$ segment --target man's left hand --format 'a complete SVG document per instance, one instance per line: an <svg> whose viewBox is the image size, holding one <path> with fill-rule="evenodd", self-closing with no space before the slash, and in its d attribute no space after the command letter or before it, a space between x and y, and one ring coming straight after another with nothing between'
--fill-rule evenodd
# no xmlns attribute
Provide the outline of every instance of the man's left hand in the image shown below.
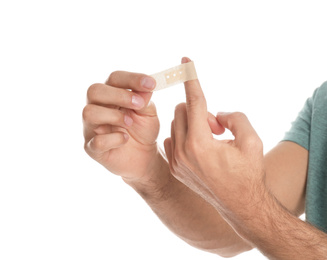
<svg viewBox="0 0 327 260"><path fill-rule="evenodd" d="M260 192L264 187L263 145L257 134L244 114L238 112L234 113L218 113L216 120L223 127L230 130L235 138L234 140L218 140L214 138L207 119L208 115L205 98L198 79L185 82L186 102L178 105L175 111L175 117L171 126L171 137L166 139L164 144L166 153L169 163L171 172L175 177L210 203L221 213L224 218L231 218L231 212L234 217L241 217L240 214L246 214L253 203L257 203L261 201ZM190 60L184 59L184 63Z"/></svg>

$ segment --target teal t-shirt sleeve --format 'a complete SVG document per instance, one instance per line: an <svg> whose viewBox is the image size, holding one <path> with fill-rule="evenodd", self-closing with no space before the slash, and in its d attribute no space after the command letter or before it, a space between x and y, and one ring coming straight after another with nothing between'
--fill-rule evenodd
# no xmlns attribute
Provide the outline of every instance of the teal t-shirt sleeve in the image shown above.
<svg viewBox="0 0 327 260"><path fill-rule="evenodd" d="M307 100L303 108L296 119L292 124L291 128L285 135L284 140L292 141L304 147L309 151L307 177L306 193L305 200L305 206L306 220L314 226L327 233L327 151L327 81L322 86L316 89L312 97Z"/></svg>
<svg viewBox="0 0 327 260"><path fill-rule="evenodd" d="M292 125L290 129L285 135L282 141L291 141L296 143L300 145L306 149L309 150L310 138L311 127L312 111L313 101L317 90L316 89L312 97L308 98L304 106L297 116L296 120L292 122Z"/></svg>

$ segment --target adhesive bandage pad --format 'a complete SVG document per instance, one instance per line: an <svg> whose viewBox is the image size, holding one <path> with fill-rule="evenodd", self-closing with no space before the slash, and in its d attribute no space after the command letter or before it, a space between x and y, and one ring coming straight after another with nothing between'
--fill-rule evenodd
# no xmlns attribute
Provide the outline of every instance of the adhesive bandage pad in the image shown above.
<svg viewBox="0 0 327 260"><path fill-rule="evenodd" d="M154 91L162 89L181 83L185 82L185 81L197 79L197 76L193 61L192 61L169 69L149 76L153 77L156 81L156 87Z"/></svg>

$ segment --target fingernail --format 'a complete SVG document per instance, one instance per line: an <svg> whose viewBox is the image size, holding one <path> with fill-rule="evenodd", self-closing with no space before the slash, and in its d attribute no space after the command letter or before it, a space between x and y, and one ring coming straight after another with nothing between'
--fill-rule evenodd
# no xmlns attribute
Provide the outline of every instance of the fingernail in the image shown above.
<svg viewBox="0 0 327 260"><path fill-rule="evenodd" d="M191 60L187 57L183 57L181 61L182 64L185 63L189 62Z"/></svg>
<svg viewBox="0 0 327 260"><path fill-rule="evenodd" d="M230 114L232 112L219 112L218 111L217 116L221 116Z"/></svg>
<svg viewBox="0 0 327 260"><path fill-rule="evenodd" d="M144 99L142 97L134 95L133 97L132 95L132 104L135 106L140 108L144 106Z"/></svg>
<svg viewBox="0 0 327 260"><path fill-rule="evenodd" d="M156 83L154 79L150 77L144 77L143 79L142 77L141 83L142 87L143 87L150 90L154 89Z"/></svg>
<svg viewBox="0 0 327 260"><path fill-rule="evenodd" d="M129 135L125 133L124 132L124 136L125 140L128 140L129 139Z"/></svg>
<svg viewBox="0 0 327 260"><path fill-rule="evenodd" d="M131 126L133 123L133 119L130 117L126 115L125 114L124 121L127 126Z"/></svg>

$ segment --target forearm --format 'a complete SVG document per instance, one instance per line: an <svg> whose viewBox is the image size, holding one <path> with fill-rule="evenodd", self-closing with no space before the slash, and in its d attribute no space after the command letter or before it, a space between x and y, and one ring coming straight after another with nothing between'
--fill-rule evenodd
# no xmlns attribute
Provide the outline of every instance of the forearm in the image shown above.
<svg viewBox="0 0 327 260"><path fill-rule="evenodd" d="M264 189L261 198L261 202L252 204L245 214L240 214L240 218L235 218L232 224L239 234L260 250L264 254L270 259L276 259L280 260L293 259L302 260L327 259L327 235L321 231L312 226L308 223L304 222L293 215L279 203L269 191Z"/></svg>
<svg viewBox="0 0 327 260"><path fill-rule="evenodd" d="M219 214L212 206L170 174L169 167L164 157L160 154L157 158L156 166L157 164L156 172L152 174L150 179L145 182L135 182L126 180L124 181L134 188L148 204L166 226L174 233L192 246L214 253L224 256L232 256L252 248L241 239L229 225L222 218Z"/></svg>

